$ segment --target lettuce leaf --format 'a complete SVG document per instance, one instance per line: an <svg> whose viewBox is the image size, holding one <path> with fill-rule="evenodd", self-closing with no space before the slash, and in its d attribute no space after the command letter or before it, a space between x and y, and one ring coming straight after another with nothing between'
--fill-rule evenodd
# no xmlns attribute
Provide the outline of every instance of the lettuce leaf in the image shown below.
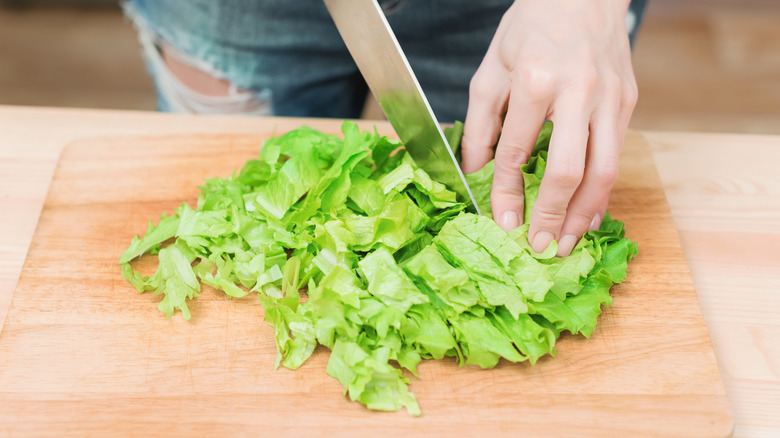
<svg viewBox="0 0 780 438"><path fill-rule="evenodd" d="M415 376L421 360L454 357L458 364L492 368L501 361L536 363L543 355L555 355L555 342L563 331L590 337L604 308L611 304L610 287L626 278L629 261L637 254L637 245L626 238L623 224L606 215L600 229L586 234L567 258L555 258L556 244L539 254L527 244L528 222L544 174L552 125L544 124L530 161L522 167L526 201L523 225L507 233L490 219L490 192L494 168L492 163L467 176L484 216L467 213L455 193L420 169L399 143L345 121L341 138L304 127L266 141L257 158L248 161L236 175L205 180L195 208L183 203L171 216L163 215L157 225L150 223L143 238L136 236L119 259L123 276L140 293L151 291L164 297L157 306L168 318L179 310L185 320L191 317L187 302L197 297L203 285L223 291L229 299L256 294L263 307L265 320L273 327L278 354L275 367L299 368L320 344L331 350L326 372L344 385L344 395L373 409L394 411L404 408L413 416L422 413L402 369ZM158 255L158 269L149 277L136 272L130 262L145 254ZM453 146L458 147L462 133L462 123L445 131Z"/></svg>

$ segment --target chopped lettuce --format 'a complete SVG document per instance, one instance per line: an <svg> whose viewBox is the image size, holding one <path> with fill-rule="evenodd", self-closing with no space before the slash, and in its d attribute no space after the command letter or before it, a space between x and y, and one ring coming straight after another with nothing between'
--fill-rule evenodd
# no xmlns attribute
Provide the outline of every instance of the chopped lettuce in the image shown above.
<svg viewBox="0 0 780 438"><path fill-rule="evenodd" d="M562 331L591 336L603 307L610 305L609 287L626 279L627 264L637 252L636 244L626 238L622 224L606 215L600 229L586 234L567 258L555 258L556 244L538 254L527 244L528 221L543 177L552 125L545 123L529 163L523 167L526 200L525 223L507 234L489 218L493 163L467 176L484 216L469 213L456 194L421 170L399 143L371 132L361 132L353 122L343 123L343 139L304 127L266 141L257 159L249 160L240 172L227 178L211 178L204 183L195 208L183 203L172 216L163 215L156 226L151 222L143 238L136 236L119 259L123 276L140 292L152 291L164 296L158 307L168 318L178 310L189 320L188 301L197 297L203 284L222 291L231 299L256 294L263 307L265 320L273 327L278 353L275 367L299 368L320 344L331 350L326 372L343 384L345 395L371 409L395 411L405 407L412 416L421 412L402 369L417 375L416 367L422 360L454 357L459 364L493 368L500 360L536 363L543 355L556 355L554 344ZM158 269L148 277L135 271L130 262L145 254L158 254ZM458 124L446 133L452 144L458 146L463 125Z"/></svg>

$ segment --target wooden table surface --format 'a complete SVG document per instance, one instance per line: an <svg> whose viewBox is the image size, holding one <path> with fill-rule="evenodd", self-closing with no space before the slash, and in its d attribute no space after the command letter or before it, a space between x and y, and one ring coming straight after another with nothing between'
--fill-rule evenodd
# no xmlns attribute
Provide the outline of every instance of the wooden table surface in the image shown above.
<svg viewBox="0 0 780 438"><path fill-rule="evenodd" d="M651 146L692 274L730 399L736 426L734 436L780 436L780 267L780 255L772 249L780 247L780 153L780 137L659 132L642 132ZM255 119L163 115L143 112L33 108L0 106L0 330L5 318L60 152L65 145L76 139L105 135L199 133L253 133L257 131Z"/></svg>

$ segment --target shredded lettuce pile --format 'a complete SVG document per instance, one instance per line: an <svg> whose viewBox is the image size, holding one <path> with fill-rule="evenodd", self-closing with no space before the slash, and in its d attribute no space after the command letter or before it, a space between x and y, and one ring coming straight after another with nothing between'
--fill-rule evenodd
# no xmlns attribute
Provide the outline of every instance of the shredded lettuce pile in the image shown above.
<svg viewBox="0 0 780 438"><path fill-rule="evenodd" d="M306 361L319 343L331 350L326 372L344 385L346 395L372 409L395 411L405 407L412 416L421 413L402 368L415 375L420 360L454 357L458 364L492 368L503 358L511 362L535 361L546 354L555 355L554 344L562 331L591 336L602 308L611 304L610 286L625 279L628 261L637 253L636 245L624 237L623 224L606 216L600 229L586 234L567 258L557 258L555 242L543 253L536 253L527 242L528 221L545 168L551 125L545 124L529 163L523 167L526 199L525 224L507 234L488 217L468 213L453 191L430 178L397 142L345 121L342 138L304 127L266 141L259 155L231 177L209 179L202 185L196 208L183 203L172 216L163 215L157 225L150 223L143 238L136 237L121 257L122 275L140 292L150 291L164 296L158 308L169 317L178 310L189 320L188 300L198 297L203 283L236 298L256 293L264 309L265 319L274 329L278 355L275 365L296 369ZM490 164L468 178L482 208L489 215L489 195L494 165ZM147 253L158 255L158 267L152 276L143 276L129 262ZM458 145L462 126L448 132L452 144Z"/></svg>

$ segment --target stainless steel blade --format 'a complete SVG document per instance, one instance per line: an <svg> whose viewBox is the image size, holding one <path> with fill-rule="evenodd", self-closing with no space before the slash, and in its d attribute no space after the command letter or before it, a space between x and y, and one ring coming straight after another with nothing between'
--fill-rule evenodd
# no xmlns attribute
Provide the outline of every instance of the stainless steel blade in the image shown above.
<svg viewBox="0 0 780 438"><path fill-rule="evenodd" d="M324 0L339 31L367 84L374 94L388 119L414 160L436 180L445 184L460 195L462 199L479 214L479 209L470 188L434 114L385 16L376 0Z"/></svg>

